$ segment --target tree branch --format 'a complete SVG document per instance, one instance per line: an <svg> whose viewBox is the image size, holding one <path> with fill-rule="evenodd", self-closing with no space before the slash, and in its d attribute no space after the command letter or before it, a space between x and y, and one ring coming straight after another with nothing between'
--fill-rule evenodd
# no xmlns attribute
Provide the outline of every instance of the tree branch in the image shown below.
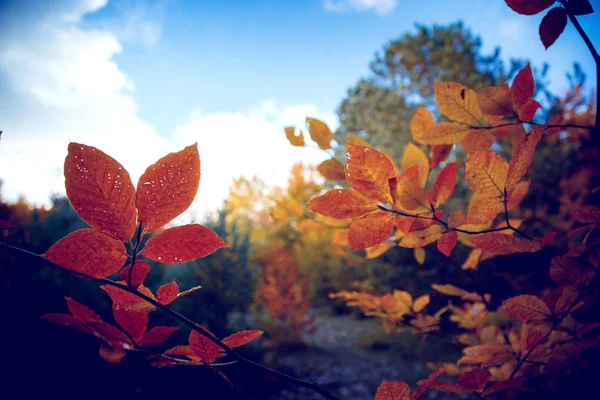
<svg viewBox="0 0 600 400"><path fill-rule="evenodd" d="M312 390L327 399L334 400L340 400L336 396L326 391L314 383L302 380L282 373L247 359L188 318L180 314L166 306L127 285L123 285L106 278L101 278L97 279L88 277L69 271L77 276L93 280L105 284L113 286L126 291L146 301L167 314L205 337L223 349L230 356L240 364L244 364L256 370L269 374L289 383ZM2 243L0 243L0 248L13 255L27 258L39 265L46 266L65 271L65 269L41 256L26 250Z"/></svg>

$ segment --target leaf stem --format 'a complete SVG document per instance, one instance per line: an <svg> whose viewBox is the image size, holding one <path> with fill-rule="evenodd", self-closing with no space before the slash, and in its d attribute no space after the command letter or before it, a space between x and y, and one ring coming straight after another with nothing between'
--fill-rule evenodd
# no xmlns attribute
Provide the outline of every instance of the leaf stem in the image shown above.
<svg viewBox="0 0 600 400"><path fill-rule="evenodd" d="M136 240L135 245L132 249L132 259L131 266L129 270L128 279L128 283L127 281L128 286L132 287L132 276L138 254L138 249L140 244L144 229L142 224L140 221L136 234Z"/></svg>
<svg viewBox="0 0 600 400"><path fill-rule="evenodd" d="M202 335L226 351L229 356L239 363L276 377L282 380L311 390L330 400L339 400L339 398L323 389L314 383L302 380L282 373L247 359L215 337L205 329L195 323L190 319L127 285L124 285L107 278L92 278L68 271L77 276L86 278L124 290L146 301L175 319ZM2 243L0 243L0 248L17 256L27 257L38 264L47 266L64 271L64 269L58 265L35 253ZM138 237L142 235L138 233Z"/></svg>

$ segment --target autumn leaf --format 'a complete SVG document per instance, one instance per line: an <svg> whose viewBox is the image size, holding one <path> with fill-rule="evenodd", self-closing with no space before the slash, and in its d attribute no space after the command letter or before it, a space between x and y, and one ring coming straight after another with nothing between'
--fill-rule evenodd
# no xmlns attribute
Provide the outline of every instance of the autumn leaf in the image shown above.
<svg viewBox="0 0 600 400"><path fill-rule="evenodd" d="M386 239L391 235L394 227L395 221L393 214L385 211L377 211L355 220L350 226L348 232L348 239L351 249L356 250L374 246Z"/></svg>
<svg viewBox="0 0 600 400"><path fill-rule="evenodd" d="M426 144L424 141L429 135L429 130L435 123L433 115L425 108L421 105L419 105L411 121L410 128L413 139L419 143Z"/></svg>
<svg viewBox="0 0 600 400"><path fill-rule="evenodd" d="M311 199L306 205L308 209L319 214L337 219L342 219L359 217L363 215L378 209L377 204L374 202L349 189L334 189L318 197Z"/></svg>
<svg viewBox="0 0 600 400"><path fill-rule="evenodd" d="M396 246L395 242L389 241L384 241L372 247L365 248L366 256L367 259L372 259L376 258L380 256L390 249Z"/></svg>
<svg viewBox="0 0 600 400"><path fill-rule="evenodd" d="M45 257L50 261L72 272L91 278L99 279L110 275L120 269L127 259L126 251L123 243L109 236L92 229L81 229L72 233L61 239L56 243L46 252Z"/></svg>
<svg viewBox="0 0 600 400"><path fill-rule="evenodd" d="M175 280L174 280L169 283L161 286L157 289L156 296L156 300L160 303L164 305L170 304L177 297L179 293L179 288Z"/></svg>
<svg viewBox="0 0 600 400"><path fill-rule="evenodd" d="M305 219L299 222L296 228L297 231L308 232L314 232L323 233L329 231L329 227L325 225L314 220L309 219Z"/></svg>
<svg viewBox="0 0 600 400"><path fill-rule="evenodd" d="M189 345L194 354L200 358L203 362L208 363L212 363L221 355L224 350L218 345L203 335L192 329L189 336Z"/></svg>
<svg viewBox="0 0 600 400"><path fill-rule="evenodd" d="M504 205L503 198L492 196L490 197L485 197L477 198L469 210L468 216L466 222L468 224L484 224L493 220L494 220L497 215L504 210Z"/></svg>
<svg viewBox="0 0 600 400"><path fill-rule="evenodd" d="M457 162L453 162L447 164L440 172L433 187L427 192L427 200L436 208L447 200L451 196L454 191L456 180Z"/></svg>
<svg viewBox="0 0 600 400"><path fill-rule="evenodd" d="M527 15L534 15L538 13L551 6L556 0L505 0L508 6L516 12L520 14Z"/></svg>
<svg viewBox="0 0 600 400"><path fill-rule="evenodd" d="M312 140L316 142L319 147L324 150L331 148L330 142L333 138L331 131L325 123L317 119L307 117L306 120L311 138Z"/></svg>
<svg viewBox="0 0 600 400"><path fill-rule="evenodd" d="M409 400L410 390L409 386L405 383L401 381L390 381L384 380L379 386L376 392L374 400Z"/></svg>
<svg viewBox="0 0 600 400"><path fill-rule="evenodd" d="M350 145L354 145L366 147L373 147L367 141L355 135L350 134L347 136L346 143L346 150L347 152Z"/></svg>
<svg viewBox="0 0 600 400"><path fill-rule="evenodd" d="M444 368L439 368L438 370L433 372L429 375L427 379L418 382L418 387L416 391L412 395L409 400L418 400L423 393L431 386L444 371Z"/></svg>
<svg viewBox="0 0 600 400"><path fill-rule="evenodd" d="M511 97L514 109L518 112L524 106L534 93L534 81L530 64L528 64L518 72L513 82L511 89Z"/></svg>
<svg viewBox="0 0 600 400"><path fill-rule="evenodd" d="M410 232L404 236L399 246L410 248L422 247L437 240L442 235L443 229L440 225L433 225L423 230L419 231Z"/></svg>
<svg viewBox="0 0 600 400"><path fill-rule="evenodd" d="M499 255L503 255L517 253L536 252L547 245L543 240L527 240L518 238L514 236L510 236L500 232L492 232L474 236L471 240L473 244L484 252Z"/></svg>
<svg viewBox="0 0 600 400"><path fill-rule="evenodd" d="M295 136L295 127L286 127L285 129L285 133L288 140L292 146L302 147L305 145L303 133L299 131L299 135Z"/></svg>
<svg viewBox="0 0 600 400"><path fill-rule="evenodd" d="M483 390L488 382L493 375L487 370L479 368L475 368L462 374L458 379L457 384L465 388L470 389L474 391L479 391Z"/></svg>
<svg viewBox="0 0 600 400"><path fill-rule="evenodd" d="M415 136L413 132L413 137L419 144L436 145L451 145L459 141L468 134L470 133L471 127L460 123L448 122L442 122L429 127L427 130L422 136Z"/></svg>
<svg viewBox="0 0 600 400"><path fill-rule="evenodd" d="M393 200L393 204L394 208L404 211L408 211L414 213L427 213L431 212L426 196L426 194L417 181L412 179L407 172L410 170L406 170L400 177L391 179L390 178L389 185Z"/></svg>
<svg viewBox="0 0 600 400"><path fill-rule="evenodd" d="M130 286L136 290L143 282L150 270L150 266L146 262L142 260L136 260L135 265L133 268L133 271L131 271L131 282L129 282L130 271L132 267L131 263L128 265L120 272L119 276Z"/></svg>
<svg viewBox="0 0 600 400"><path fill-rule="evenodd" d="M526 173L529 168L535 152L535 148L541 139L544 130L544 126L535 126L527 136L519 143L514 152L508 167L506 185L506 190L511 190L522 178Z"/></svg>
<svg viewBox="0 0 600 400"><path fill-rule="evenodd" d="M421 247L416 247L418 248L414 248L413 255L415 259L419 265L423 265L425 261L426 255L426 254L425 250Z"/></svg>
<svg viewBox="0 0 600 400"><path fill-rule="evenodd" d="M102 322L101 317L90 308L80 303L69 297L65 297L68 309L72 316L78 319L83 322L90 321Z"/></svg>
<svg viewBox="0 0 600 400"><path fill-rule="evenodd" d="M471 132L461 139L460 143L469 154L478 150L488 150L495 142L496 138L493 134L488 131L478 130L474 129Z"/></svg>
<svg viewBox="0 0 600 400"><path fill-rule="evenodd" d="M600 207L596 206L584 206L586 205L577 207L571 214L572 219L579 222L588 223L593 223L600 222Z"/></svg>
<svg viewBox="0 0 600 400"><path fill-rule="evenodd" d="M264 332L260 330L247 330L243 331L237 332L227 337L222 340L223 343L231 348L239 347L248 343L252 341L261 336Z"/></svg>
<svg viewBox="0 0 600 400"><path fill-rule="evenodd" d="M416 165L418 166L418 182L423 188L427 184L429 173L429 169L430 165L428 156L418 147L412 143L409 143L404 151L403 156L401 160L400 167L403 171L413 166Z"/></svg>
<svg viewBox="0 0 600 400"><path fill-rule="evenodd" d="M126 352L123 348L107 346L102 346L99 350L99 354L101 358L108 362L113 363L119 363L123 359L126 354Z"/></svg>
<svg viewBox="0 0 600 400"><path fill-rule="evenodd" d="M170 336L173 332L179 329L179 327L156 326L145 332L143 337L139 345L143 347L150 347L158 345L166 341Z"/></svg>
<svg viewBox="0 0 600 400"><path fill-rule="evenodd" d="M128 241L134 235L136 224L135 191L128 172L114 159L103 152L93 147L71 142L68 147L68 153L65 159L64 168L66 194L75 210L82 219L93 228L114 238L123 241Z"/></svg>
<svg viewBox="0 0 600 400"><path fill-rule="evenodd" d="M190 206L196 195L198 189L200 177L200 160L196 143L183 149L179 152L169 154L148 167L139 179L136 192L136 204L138 211L138 220L145 229L145 233L150 233L160 228L182 213Z"/></svg>
<svg viewBox="0 0 600 400"><path fill-rule="evenodd" d="M456 231L451 231L444 234L438 239L437 246L439 251L443 254L449 257L458 240L458 236Z"/></svg>
<svg viewBox="0 0 600 400"><path fill-rule="evenodd" d="M392 204L392 200L388 181L395 176L394 167L388 156L376 150L366 147L350 145L346 162L346 178L351 188L370 199L386 204Z"/></svg>
<svg viewBox="0 0 600 400"><path fill-rule="evenodd" d="M538 320L550 318L553 315L544 302L535 296L529 295L519 295L503 301L502 308L510 317L520 320L525 321Z"/></svg>
<svg viewBox="0 0 600 400"><path fill-rule="evenodd" d="M557 256L552 259L549 272L552 279L556 282L563 285L574 285L589 284L596 274L596 270L584 266L571 257L565 256Z"/></svg>
<svg viewBox="0 0 600 400"><path fill-rule="evenodd" d="M137 342L142 339L147 328L148 322L148 313L141 311L130 311L119 307L113 303L112 311L116 322Z"/></svg>
<svg viewBox="0 0 600 400"><path fill-rule="evenodd" d="M509 190L507 194L507 212L515 208L520 204L527 194L529 190L530 185L530 181L523 181L516 184L513 189Z"/></svg>
<svg viewBox="0 0 600 400"><path fill-rule="evenodd" d="M485 115L500 116L508 116L514 114L509 85L505 85L500 86L490 87L479 89L477 92L477 96L481 110Z"/></svg>
<svg viewBox="0 0 600 400"><path fill-rule="evenodd" d="M322 162L317 168L317 171L327 179L335 181L345 180L346 178L344 167L336 159L332 158Z"/></svg>
<svg viewBox="0 0 600 400"><path fill-rule="evenodd" d="M503 196L506 183L506 178L508 169L508 165L499 154L492 151L477 151L469 155L466 164L466 181L470 188L476 193L487 196Z"/></svg>
<svg viewBox="0 0 600 400"><path fill-rule="evenodd" d="M147 242L141 254L146 257L156 261L167 263L180 263L206 256L221 248L228 247L226 243L216 234L211 230L199 224L189 224L168 229L150 238Z"/></svg>
<svg viewBox="0 0 600 400"><path fill-rule="evenodd" d="M431 149L432 150L431 165L432 169L437 167L441 163L445 161L449 156L453 148L453 144L444 144L440 145L433 145Z"/></svg>
<svg viewBox="0 0 600 400"><path fill-rule="evenodd" d="M417 313L421 312L430 302L430 295L426 294L415 299L412 307L414 312Z"/></svg>
<svg viewBox="0 0 600 400"><path fill-rule="evenodd" d="M155 306L135 294L111 285L104 285L99 287L106 292L117 306L126 310L135 311L155 311ZM152 292L147 287L140 285L137 290L138 292L154 300L155 298ZM124 285L126 282L117 282Z"/></svg>
<svg viewBox="0 0 600 400"><path fill-rule="evenodd" d="M448 219L447 224L450 229L458 227L464 224L466 220L467 216L464 210L458 210L454 212L448 217Z"/></svg>
<svg viewBox="0 0 600 400"><path fill-rule="evenodd" d="M479 105L476 93L471 89L463 85L453 82L436 82L434 85L435 98L439 109L445 116L454 121L472 125L478 125L483 119L483 115Z"/></svg>
<svg viewBox="0 0 600 400"><path fill-rule="evenodd" d="M443 294L450 296L454 296L459 297L464 300L477 301L481 301L481 296L476 293L469 292L465 290L450 284L432 284L431 287L435 290Z"/></svg>

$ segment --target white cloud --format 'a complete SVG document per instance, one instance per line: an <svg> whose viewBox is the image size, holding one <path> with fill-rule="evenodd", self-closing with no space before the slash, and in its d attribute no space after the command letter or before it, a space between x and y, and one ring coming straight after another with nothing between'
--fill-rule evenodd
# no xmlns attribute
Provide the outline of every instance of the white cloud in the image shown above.
<svg viewBox="0 0 600 400"><path fill-rule="evenodd" d="M368 11L374 10L377 14L382 15L387 14L397 7L397 0L324 0L324 9L331 12Z"/></svg>
<svg viewBox="0 0 600 400"><path fill-rule="evenodd" d="M516 17L516 18L505 19L500 21L498 27L498 34L506 37L512 40L517 40L526 37L527 24L523 18Z"/></svg>
<svg viewBox="0 0 600 400"><path fill-rule="evenodd" d="M4 181L2 196L12 202L23 194L29 202L47 205L50 192L64 194L63 163L69 141L84 143L97 147L121 162L130 173L134 183L148 165L169 152L179 150L197 140L201 156L202 174L198 199L192 207L198 217L221 204L233 177L259 175L271 183L283 183L292 164L299 160L314 161L324 158L320 152L294 148L287 143L283 130L284 125L302 125L305 115L323 119L334 128L336 119L333 113L324 114L311 105L282 106L273 101L266 101L240 112L210 114L199 111L192 112L187 122L174 130L170 137L164 137L138 115L132 82L127 79L112 57L123 50L117 35L105 29L83 29L79 24L84 14L97 10L102 1L73 2L70 9L61 1L61 15L69 17L58 18L55 9L26 27L17 23L0 31L4 40L0 45L0 122L4 131L0 144L0 178ZM17 9L13 9L12 18L18 17Z"/></svg>

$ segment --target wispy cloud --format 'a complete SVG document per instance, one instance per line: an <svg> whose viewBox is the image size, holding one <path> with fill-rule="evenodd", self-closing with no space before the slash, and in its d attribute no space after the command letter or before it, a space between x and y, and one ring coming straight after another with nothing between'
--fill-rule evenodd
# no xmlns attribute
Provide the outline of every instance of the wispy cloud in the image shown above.
<svg viewBox="0 0 600 400"><path fill-rule="evenodd" d="M366 11L375 11L378 15L383 15L387 14L397 7L397 0L324 0L324 9L331 12L346 12L355 11L359 12Z"/></svg>
<svg viewBox="0 0 600 400"><path fill-rule="evenodd" d="M498 28L498 34L502 36L506 37L512 40L516 40L521 39L526 36L526 32L528 28L527 24L523 18L516 17L499 21Z"/></svg>

